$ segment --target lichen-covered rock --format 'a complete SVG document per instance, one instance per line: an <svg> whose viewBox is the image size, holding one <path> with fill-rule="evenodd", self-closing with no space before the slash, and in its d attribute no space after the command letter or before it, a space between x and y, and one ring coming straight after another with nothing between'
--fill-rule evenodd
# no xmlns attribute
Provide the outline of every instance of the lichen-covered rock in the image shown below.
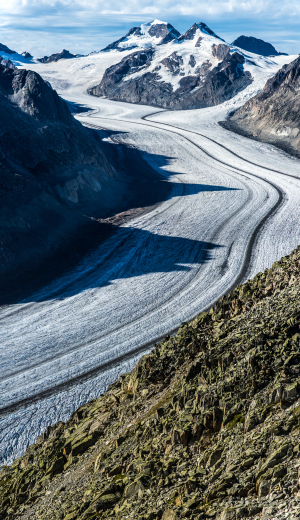
<svg viewBox="0 0 300 520"><path fill-rule="evenodd" d="M0 469L0 520L59 520L117 519L172 520L188 518L224 520L257 519L298 518L300 507L300 297L300 247L289 256L222 298L212 309L180 327L176 336L166 338L138 362L131 374L125 374L100 398L79 408L67 422L51 426L13 465Z"/></svg>

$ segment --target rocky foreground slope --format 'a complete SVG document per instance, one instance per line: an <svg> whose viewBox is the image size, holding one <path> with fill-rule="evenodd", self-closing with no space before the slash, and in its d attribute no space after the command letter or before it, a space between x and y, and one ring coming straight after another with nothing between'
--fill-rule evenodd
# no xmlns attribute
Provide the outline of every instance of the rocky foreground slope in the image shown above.
<svg viewBox="0 0 300 520"><path fill-rule="evenodd" d="M114 518L118 519L169 520L188 518L225 520L246 519L299 519L300 503L299 471L300 465L300 250L299 246L294 252L221 299L214 308L201 314L192 322L181 326L175 337L167 337L139 362L132 373L123 375L102 397L79 408L67 422L53 425L10 467L2 467L0 474L0 519L48 519L81 520Z"/></svg>
<svg viewBox="0 0 300 520"><path fill-rule="evenodd" d="M275 145L300 158L300 97L299 93L300 81L300 57L299 57L289 64L285 65L278 71L276 75L268 80L264 88L259 94L252 98L233 114L227 121L221 124L227 128L252 138Z"/></svg>
<svg viewBox="0 0 300 520"><path fill-rule="evenodd" d="M10 68L0 64L0 263L1 285L6 281L8 275L21 266L23 270L57 248L77 230L78 226L87 222L89 218L103 216L108 208L121 201L124 191L124 182L108 162L99 143L88 130L73 118L67 105L47 83L35 72Z"/></svg>

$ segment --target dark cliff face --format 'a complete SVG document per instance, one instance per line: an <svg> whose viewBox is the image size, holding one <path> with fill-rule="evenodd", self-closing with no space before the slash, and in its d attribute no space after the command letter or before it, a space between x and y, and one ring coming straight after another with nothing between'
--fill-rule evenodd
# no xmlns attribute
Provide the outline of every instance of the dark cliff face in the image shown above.
<svg viewBox="0 0 300 520"><path fill-rule="evenodd" d="M42 63L47 63L56 62L60 60L61 59L72 59L78 57L77 55L72 54L67 50L63 49L63 51L59 53L52 54L51 56L44 56L44 57L37 60L38 61ZM31 57L30 54L29 56L25 56L27 57Z"/></svg>
<svg viewBox="0 0 300 520"><path fill-rule="evenodd" d="M273 78L269 79L261 93L249 100L245 105L235 112L233 116L223 124L228 128L259 140L274 144L299 157L300 157L300 96L299 92L300 84L300 57L291 63L283 66Z"/></svg>
<svg viewBox="0 0 300 520"><path fill-rule="evenodd" d="M237 53L230 54L230 47L222 44L212 46L212 55L221 61L214 69L210 62L204 62L194 70L192 75L186 75L180 79L178 88L174 92L171 84L161 80L159 72L162 68L166 68L174 75L179 75L183 61L180 53L175 51L169 56L163 59L155 72L147 71L147 67L151 64L155 51L152 49L136 52L126 57L119 63L107 69L100 84L88 91L91 95L106 96L111 99L133 103L144 104L173 109L185 109L202 108L216 105L232 97L251 83L252 79L250 73L244 71L243 66L245 61L244 57ZM130 79L130 76L145 68L145 74ZM196 65L195 58L191 54L189 63L192 68Z"/></svg>
<svg viewBox="0 0 300 520"><path fill-rule="evenodd" d="M284 54L286 53L281 53L276 50L273 45L260 39L253 37L249 37L242 35L235 40L232 44L245 50L252 53L258 54L264 56L275 56Z"/></svg>
<svg viewBox="0 0 300 520"><path fill-rule="evenodd" d="M8 275L13 269L38 260L58 247L60 241L65 239L85 220L92 216L102 216L109 202L114 203L113 191L118 192L117 174L107 161L98 142L94 138L82 125L73 118L66 103L35 72L23 70L14 70L0 66L0 246L0 273Z"/></svg>

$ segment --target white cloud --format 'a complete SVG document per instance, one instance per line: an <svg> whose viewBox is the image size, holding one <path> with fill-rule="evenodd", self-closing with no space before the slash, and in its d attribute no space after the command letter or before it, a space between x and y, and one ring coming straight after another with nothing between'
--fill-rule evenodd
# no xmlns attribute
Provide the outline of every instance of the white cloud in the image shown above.
<svg viewBox="0 0 300 520"><path fill-rule="evenodd" d="M93 13L97 15L102 14L141 14L155 12L165 13L167 15L177 15L180 13L184 15L193 15L197 18L201 13L201 16L219 16L230 13L236 16L242 16L246 14L264 14L271 18L275 18L284 14L288 17L293 16L300 13L300 5L299 0L284 1L276 0L214 0L198 1L190 0L175 2L171 0L165 0L162 4L161 0L127 0L127 2L119 0L77 0L0 0L1 12L13 15L31 15L35 13L45 13L54 11L62 13L66 11Z"/></svg>
<svg viewBox="0 0 300 520"><path fill-rule="evenodd" d="M18 50L27 50L39 55L55 52L64 47L74 52L88 53L92 50L98 50L126 33L133 26L154 18L170 21L179 31L184 32L196 21L203 21L207 23L223 37L231 40L243 33L267 39L273 43L284 40L284 46L279 49L286 52L295 53L300 51L299 26L300 0L227 0L158 0L0 0L1 17L0 24L0 41Z"/></svg>

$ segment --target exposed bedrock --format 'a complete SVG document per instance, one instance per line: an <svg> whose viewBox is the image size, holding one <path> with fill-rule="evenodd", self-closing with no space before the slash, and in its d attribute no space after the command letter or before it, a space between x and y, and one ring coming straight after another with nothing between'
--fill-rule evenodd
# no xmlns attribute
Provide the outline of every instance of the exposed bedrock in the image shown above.
<svg viewBox="0 0 300 520"><path fill-rule="evenodd" d="M143 104L172 109L191 109L202 108L217 105L231 98L238 92L244 89L253 81L250 72L245 72L243 67L245 60L243 56L238 53L229 54L229 46L221 44L213 46L213 55L218 57L221 61L214 69L209 62L204 62L196 69L194 74L182 77L179 82L179 87L174 90L171 84L161 80L159 72L162 66L175 75L179 74L182 59L179 53L174 52L168 57L163 59L156 72L147 71L153 57L154 50L150 49L136 52L122 59L121 62L107 69L100 84L88 90L89 94L97 96L105 96L110 99L132 103ZM130 76L144 69L145 73L130 77Z"/></svg>
<svg viewBox="0 0 300 520"><path fill-rule="evenodd" d="M108 162L99 143L88 130L73 118L66 103L35 72L8 68L0 65L0 272L3 279L16 268L32 265L57 248L83 223L94 217L103 216L108 208L118 204L124 193L124 182Z"/></svg>
<svg viewBox="0 0 300 520"><path fill-rule="evenodd" d="M291 63L283 66L274 77L268 80L263 90L257 95L251 99L242 107L235 112L230 119L222 124L227 128L252 138L279 146L288 152L300 157L300 96L299 92L300 84L300 57L299 57Z"/></svg>

